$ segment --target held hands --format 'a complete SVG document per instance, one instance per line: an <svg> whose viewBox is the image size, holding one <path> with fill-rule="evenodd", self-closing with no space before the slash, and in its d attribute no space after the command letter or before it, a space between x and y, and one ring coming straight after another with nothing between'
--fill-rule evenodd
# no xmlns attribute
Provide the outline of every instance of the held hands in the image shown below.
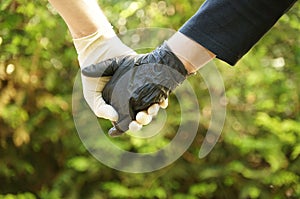
<svg viewBox="0 0 300 199"><path fill-rule="evenodd" d="M119 116L116 122L114 122L114 127L110 129L109 134L112 136L117 136L125 132L130 128L131 130L140 128L142 123L144 125L151 121L152 116L156 114L159 108L159 103L162 108L165 108L167 104L167 98L171 91L172 91L186 79L188 73L182 63L170 49L165 42L162 46L147 54L141 55L130 55L115 57L99 63L91 65L82 69L82 74L90 78L95 78L112 76L110 80L104 87L102 95L105 101L117 110Z"/></svg>
<svg viewBox="0 0 300 199"><path fill-rule="evenodd" d="M102 36L102 34L96 33L92 35L82 39L73 40L78 54L78 59L82 70L86 67L92 64L97 63L102 60L106 60L113 57L117 57L123 55L137 55L134 51L122 43L118 37L106 38ZM118 112L111 105L106 103L102 96L103 96L102 92L106 84L110 80L111 76L99 77L98 78L88 77L81 74L81 78L83 89L83 94L86 101L89 106L96 116L102 118L107 119L113 122L118 121ZM142 125L148 124L151 120L153 115L155 115L158 111L160 106L157 104L150 106L147 111L143 111L137 114L137 121L132 121L130 124L129 129L133 131L142 128ZM166 108L167 104L167 100L161 103L161 107Z"/></svg>

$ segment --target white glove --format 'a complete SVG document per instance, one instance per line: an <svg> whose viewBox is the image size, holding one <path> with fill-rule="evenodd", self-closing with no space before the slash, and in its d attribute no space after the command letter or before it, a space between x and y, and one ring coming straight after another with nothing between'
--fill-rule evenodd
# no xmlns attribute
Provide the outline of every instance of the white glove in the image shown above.
<svg viewBox="0 0 300 199"><path fill-rule="evenodd" d="M78 39L74 39L73 41L78 54L78 58L81 69L85 67L113 57L122 56L120 55L136 54L134 51L122 43L120 39L116 36L107 38L98 32L86 37ZM102 97L102 92L106 84L110 79L110 77L91 78L81 75L82 80L83 92L84 97L87 103L96 116L101 118L108 119L111 121L118 121L118 114L116 110L110 105L106 103ZM146 125L150 123L152 119L152 116L156 115L159 111L159 107L166 108L168 103L167 99L159 105L155 104L150 107L145 111L139 112L136 117L137 121L132 121L129 126L129 130L134 131L140 130L142 127L142 125Z"/></svg>

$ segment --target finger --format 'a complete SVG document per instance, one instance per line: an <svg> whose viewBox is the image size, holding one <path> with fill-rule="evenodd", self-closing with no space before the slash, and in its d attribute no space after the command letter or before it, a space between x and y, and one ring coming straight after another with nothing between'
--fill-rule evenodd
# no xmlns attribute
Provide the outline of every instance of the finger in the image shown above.
<svg viewBox="0 0 300 199"><path fill-rule="evenodd" d="M102 118L107 119L111 121L117 121L119 118L118 112L110 105L105 103L105 102L100 93L94 93L94 95L99 95L94 97L94 107L93 109L96 116Z"/></svg>
<svg viewBox="0 0 300 199"><path fill-rule="evenodd" d="M168 105L168 98L164 99L163 99L162 103L161 101L160 104L159 104L161 108L166 109Z"/></svg>
<svg viewBox="0 0 300 199"><path fill-rule="evenodd" d="M152 120L152 115L148 115L146 111L142 111L138 113L137 113L136 117L136 121L142 125L146 125L150 123Z"/></svg>
<svg viewBox="0 0 300 199"><path fill-rule="evenodd" d="M155 116L156 116L159 110L160 106L159 104L154 104L150 106L147 111L148 115Z"/></svg>
<svg viewBox="0 0 300 199"><path fill-rule="evenodd" d="M142 126L141 124L140 124L136 121L132 121L129 125L129 130L135 132L141 130Z"/></svg>
<svg viewBox="0 0 300 199"><path fill-rule="evenodd" d="M118 129L114 126L114 127L111 128L108 133L111 137L116 137L121 136L124 132Z"/></svg>
<svg viewBox="0 0 300 199"><path fill-rule="evenodd" d="M93 64L83 68L81 72L82 72L82 74L88 77L95 77L112 76L115 72L115 71L117 68L117 58L112 58L98 63L97 64Z"/></svg>
<svg viewBox="0 0 300 199"><path fill-rule="evenodd" d="M111 121L117 121L118 119L118 114L116 110L111 106L107 104L105 104L98 106L94 111L95 115L98 117L110 120Z"/></svg>

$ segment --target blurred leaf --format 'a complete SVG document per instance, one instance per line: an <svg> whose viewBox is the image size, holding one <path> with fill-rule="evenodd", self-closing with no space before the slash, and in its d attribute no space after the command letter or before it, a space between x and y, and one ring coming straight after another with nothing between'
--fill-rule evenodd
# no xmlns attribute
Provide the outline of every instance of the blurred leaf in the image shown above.
<svg viewBox="0 0 300 199"><path fill-rule="evenodd" d="M88 170L90 166L90 160L88 158L84 157L82 157L78 156L78 157L71 158L68 162L68 164L67 162L68 167L72 168L78 171L83 172Z"/></svg>
<svg viewBox="0 0 300 199"><path fill-rule="evenodd" d="M2 10L2 11L6 9L10 4L12 1L13 0L3 0L2 2L1 0L0 6L0 10Z"/></svg>

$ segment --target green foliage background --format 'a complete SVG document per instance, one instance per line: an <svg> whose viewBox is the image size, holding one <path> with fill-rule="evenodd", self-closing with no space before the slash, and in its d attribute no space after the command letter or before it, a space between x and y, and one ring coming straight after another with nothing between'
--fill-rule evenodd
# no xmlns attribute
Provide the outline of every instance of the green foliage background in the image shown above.
<svg viewBox="0 0 300 199"><path fill-rule="evenodd" d="M184 198L188 199L203 198L300 198L300 39L300 3L296 4L272 29L235 67L231 67L217 60L215 61L224 78L227 100L227 112L226 123L221 138L211 153L203 159L196 158L199 148L209 124L210 101L205 85L197 90L203 119L197 136L193 144L183 156L170 166L161 170L144 174L132 174L120 172L107 167L95 160L83 146L74 127L71 111L71 99L73 82L78 69L77 59L70 35L64 22L45 0L2 0L0 6L0 198L91 198L95 199L114 198ZM103 0L98 1L117 32L126 32L126 30L144 27L159 27L177 29L196 11L203 1L181 0L170 0L162 1L150 0L132 1ZM125 148L134 148L138 151L144 150L142 145L127 137L119 143ZM169 109L176 121L176 110L172 109L172 101ZM168 142L168 138L161 138L163 143ZM105 123L105 128L109 128L109 123Z"/></svg>

